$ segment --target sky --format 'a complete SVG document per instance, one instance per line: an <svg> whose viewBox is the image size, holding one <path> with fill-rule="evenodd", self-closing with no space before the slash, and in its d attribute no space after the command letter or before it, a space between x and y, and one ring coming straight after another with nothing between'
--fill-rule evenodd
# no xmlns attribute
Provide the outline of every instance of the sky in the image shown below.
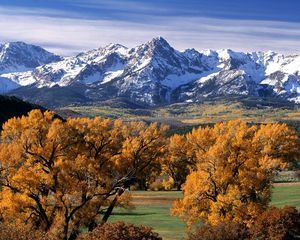
<svg viewBox="0 0 300 240"><path fill-rule="evenodd" d="M209 49L221 49L228 48L238 51L250 52L255 51L266 51L270 50L285 54L300 53L300 0L147 0L16 0L0 0L0 42L21 41L42 46L52 52L66 56L87 50L107 45L111 43L119 43L130 48L148 41L157 36L162 36L175 48L179 50L194 48L198 50Z"/></svg>

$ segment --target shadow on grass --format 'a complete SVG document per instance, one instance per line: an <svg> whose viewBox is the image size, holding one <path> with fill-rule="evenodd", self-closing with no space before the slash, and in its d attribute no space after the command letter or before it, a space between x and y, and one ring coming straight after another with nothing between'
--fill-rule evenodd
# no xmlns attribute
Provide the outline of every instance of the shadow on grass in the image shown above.
<svg viewBox="0 0 300 240"><path fill-rule="evenodd" d="M127 212L125 213L112 213L112 216L128 216L126 215L131 216L140 216L149 215L153 215L157 213L141 213L131 212Z"/></svg>

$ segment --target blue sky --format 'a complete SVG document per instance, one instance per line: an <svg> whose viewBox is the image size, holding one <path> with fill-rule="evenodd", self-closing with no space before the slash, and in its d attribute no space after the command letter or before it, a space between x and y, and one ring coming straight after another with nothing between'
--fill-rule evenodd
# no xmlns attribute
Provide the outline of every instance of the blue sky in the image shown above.
<svg viewBox="0 0 300 240"><path fill-rule="evenodd" d="M120 43L126 46L131 47L147 41L156 36L162 36L168 40L172 46L180 50L193 47L199 50L210 48L214 49L229 48L239 51L245 51L272 50L284 53L291 53L300 52L300 0L294 0L153 0L149 1L133 0L0 0L0 42L21 41L40 45L51 51L64 55L70 55L80 51L86 50L106 45L110 43Z"/></svg>

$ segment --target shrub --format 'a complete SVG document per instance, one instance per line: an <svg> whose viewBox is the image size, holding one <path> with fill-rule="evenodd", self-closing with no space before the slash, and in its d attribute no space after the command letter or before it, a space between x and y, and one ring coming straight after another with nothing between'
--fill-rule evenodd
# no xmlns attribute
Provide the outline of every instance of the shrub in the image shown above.
<svg viewBox="0 0 300 240"><path fill-rule="evenodd" d="M163 181L156 179L158 180L156 180L149 185L149 189L153 191L160 191L165 190L164 186L162 182Z"/></svg>
<svg viewBox="0 0 300 240"><path fill-rule="evenodd" d="M300 239L300 214L295 207L289 207L287 206L281 209L274 207L270 207L255 219L253 224L248 228L244 225L240 224L236 224L231 222L224 222L214 225L205 224L197 228L195 232L189 234L187 240L289 240Z"/></svg>
<svg viewBox="0 0 300 240"><path fill-rule="evenodd" d="M135 226L131 224L126 224L123 222L117 222L115 223L107 223L103 225L99 226L91 232L86 234L81 234L83 235L79 236L79 240L161 240L162 238L156 233L152 232L152 228L144 226L143 225L139 226Z"/></svg>
<svg viewBox="0 0 300 240"><path fill-rule="evenodd" d="M53 240L53 239L48 238L45 233L32 229L30 226L24 225L8 224L1 223L0 226L0 240L48 240Z"/></svg>
<svg viewBox="0 0 300 240"><path fill-rule="evenodd" d="M174 182L173 178L169 177L167 180L165 179L162 180L162 184L164 188L164 190L172 190L172 189L174 186Z"/></svg>
<svg viewBox="0 0 300 240"><path fill-rule="evenodd" d="M287 206L281 209L274 207L269 208L258 217L255 222L250 229L250 234L252 235L252 239L259 240L285 240L300 239L300 214L295 207L289 207Z"/></svg>
<svg viewBox="0 0 300 240"><path fill-rule="evenodd" d="M205 224L199 227L194 233L190 233L187 239L185 240L242 240L249 239L247 228L244 225L232 223L221 223L217 225L215 225Z"/></svg>

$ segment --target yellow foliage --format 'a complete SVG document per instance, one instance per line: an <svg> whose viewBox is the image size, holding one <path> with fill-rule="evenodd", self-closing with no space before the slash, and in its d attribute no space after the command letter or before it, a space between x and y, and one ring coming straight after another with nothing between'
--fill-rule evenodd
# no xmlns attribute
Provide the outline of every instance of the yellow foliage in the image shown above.
<svg viewBox="0 0 300 240"><path fill-rule="evenodd" d="M124 191L132 185L137 177L145 175L157 165L165 153L165 141L164 134L167 128L156 124L147 125L143 123L125 123L119 120L114 121L97 117L93 119L85 118L70 119L64 122L58 119L54 119L54 114L47 111L43 113L38 110L32 110L27 117L13 118L3 125L3 130L1 134L0 159L1 173L0 184L1 188L0 195L0 211L4 219L12 216L24 223L30 223L35 227L48 232L60 239L67 239L73 235L78 235L82 228L93 228L103 214L107 217L111 214L112 209L115 205L128 206L131 198L128 194L123 195Z"/></svg>
<svg viewBox="0 0 300 240"><path fill-rule="evenodd" d="M162 187L163 186L165 190L172 190L172 189L174 185L174 179L170 177L169 176L168 180L163 179L162 183Z"/></svg>
<svg viewBox="0 0 300 240"><path fill-rule="evenodd" d="M194 160L195 158L193 154L191 154L188 138L183 135L174 134L176 135L171 136L168 143L167 147L168 152L162 162L162 167L163 173L167 174L172 181L174 185L167 188L175 187L177 190L181 190L181 185L185 182L186 178L190 171L190 170L194 168L195 164ZM172 183L169 180L168 184Z"/></svg>
<svg viewBox="0 0 300 240"><path fill-rule="evenodd" d="M186 152L187 155L195 156L196 165L196 170L189 175L183 188L184 194L183 199L176 201L172 209L172 213L183 218L189 224L199 221L205 221L212 224L216 224L223 221L232 221L246 223L250 223L254 217L261 213L267 206L270 200L271 187L274 170L286 167L288 162L296 156L298 148L297 137L295 133L287 128L285 124L270 124L250 127L244 122L236 120L225 123L216 124L213 128L202 128L194 129L187 137L189 147Z"/></svg>

